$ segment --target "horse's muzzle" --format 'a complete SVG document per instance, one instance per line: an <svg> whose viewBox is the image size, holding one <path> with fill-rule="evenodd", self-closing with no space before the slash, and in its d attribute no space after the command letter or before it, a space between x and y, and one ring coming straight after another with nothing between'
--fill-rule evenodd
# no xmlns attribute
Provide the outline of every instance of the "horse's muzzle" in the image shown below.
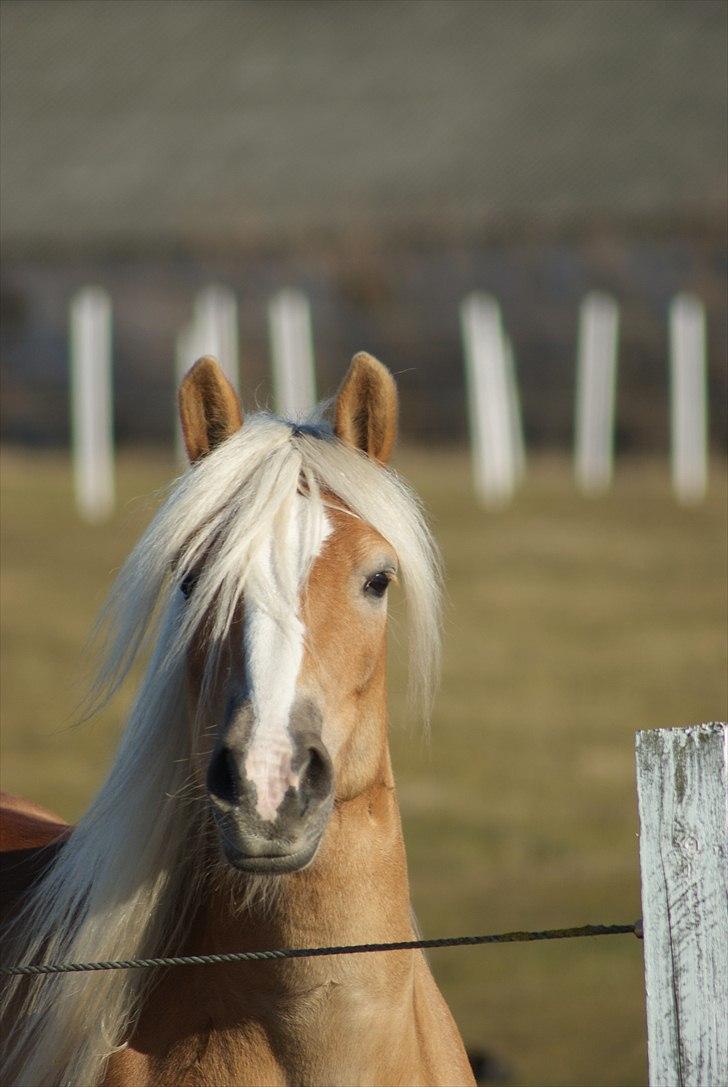
<svg viewBox="0 0 728 1087"><path fill-rule="evenodd" d="M213 754L207 773L207 790L223 854L230 864L241 870L259 873L282 873L302 869L313 860L326 827L333 806L334 786L332 762L320 737L320 729L295 728L296 719L291 720L292 753L269 758L275 787L272 791L273 801L267 791L262 797L258 790L269 783L258 774L250 776L249 712L242 712L220 740ZM310 711L306 716L306 725L311 723Z"/></svg>

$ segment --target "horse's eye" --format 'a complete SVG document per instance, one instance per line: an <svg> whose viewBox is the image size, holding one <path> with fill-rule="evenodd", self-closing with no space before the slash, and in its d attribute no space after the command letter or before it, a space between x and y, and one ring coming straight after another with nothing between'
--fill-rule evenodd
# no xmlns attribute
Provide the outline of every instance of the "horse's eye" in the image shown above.
<svg viewBox="0 0 728 1087"><path fill-rule="evenodd" d="M369 577L364 586L364 592L368 595L378 598L383 597L389 585L392 576L387 571L381 571Z"/></svg>
<svg viewBox="0 0 728 1087"><path fill-rule="evenodd" d="M191 571L184 578L179 587L185 599L189 599L193 591L198 579L198 573L195 571Z"/></svg>

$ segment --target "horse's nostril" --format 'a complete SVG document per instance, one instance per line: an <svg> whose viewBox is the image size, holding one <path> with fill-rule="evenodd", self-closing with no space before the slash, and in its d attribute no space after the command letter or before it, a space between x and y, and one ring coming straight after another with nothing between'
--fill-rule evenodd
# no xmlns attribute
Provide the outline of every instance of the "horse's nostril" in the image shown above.
<svg viewBox="0 0 728 1087"><path fill-rule="evenodd" d="M307 808L311 801L324 799L330 793L333 778L330 758L324 748L310 746L307 753L307 760L301 772L301 779L299 789L303 810Z"/></svg>
<svg viewBox="0 0 728 1087"><path fill-rule="evenodd" d="M228 747L223 747L216 752L212 759L208 768L207 779L207 787L211 796L233 806L240 803L240 777L238 767L233 753Z"/></svg>

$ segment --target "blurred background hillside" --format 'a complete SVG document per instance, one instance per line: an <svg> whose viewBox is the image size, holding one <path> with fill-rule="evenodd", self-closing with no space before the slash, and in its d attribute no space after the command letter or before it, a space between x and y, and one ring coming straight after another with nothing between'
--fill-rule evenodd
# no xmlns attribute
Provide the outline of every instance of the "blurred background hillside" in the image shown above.
<svg viewBox="0 0 728 1087"><path fill-rule="evenodd" d="M458 440L466 429L457 304L466 291L478 288L498 296L515 343L529 444L565 447L571 434L577 305L587 289L606 288L622 305L617 447L656 450L667 446L666 312L672 294L691 289L707 306L713 440L726 439L725 353L726 11L723 0L377 0L339 4L331 0L5 0L2 6L2 293L3 437L53 445L67 441L67 302L76 287L92 280L110 289L115 307L116 430L121 443L170 441L173 343L197 287L221 280L238 293L243 389L265 401L269 390L265 301L276 286L302 286L312 301L320 391L330 394L351 351L365 346L401 371L405 434L413 439Z"/></svg>
<svg viewBox="0 0 728 1087"><path fill-rule="evenodd" d="M394 726L393 747L417 916L425 935L632 921L641 913L633 752L635 730L726 718L727 329L726 276L726 3L712 0L2 0L0 177L2 441L2 782L75 820L84 809L113 757L134 683L94 720L74 727L88 629L113 577L178 468L173 449L175 343L200 289L217 282L234 290L239 309L240 381L245 406L273 403L267 305L278 288L300 287L311 302L319 395L333 393L355 349L366 348L392 366L401 388L403 442L396 464L421 492L443 549L447 581L444 674L430 741ZM627 1087L647 1082L640 943L626 938L434 952L431 962L468 1044L494 1055L487 1081L543 1087ZM467 410L458 306L476 289L497 298L515 349L528 455L527 477L510 506L486 510L473 497L467 450ZM113 369L118 503L109 520L90 526L75 512L69 446L68 302L89 283L107 289L113 304ZM587 499L575 489L570 461L579 303L594 289L608 292L620 306L615 485ZM676 293L691 292L706 309L711 458L706 498L685 507L670 493L667 311ZM395 614L390 688L393 724L406 720L403 630Z"/></svg>

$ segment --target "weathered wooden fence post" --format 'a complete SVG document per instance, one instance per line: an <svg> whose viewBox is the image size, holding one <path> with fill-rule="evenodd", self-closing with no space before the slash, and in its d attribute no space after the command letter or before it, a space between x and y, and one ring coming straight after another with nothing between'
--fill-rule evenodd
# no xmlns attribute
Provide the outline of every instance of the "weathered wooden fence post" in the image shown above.
<svg viewBox="0 0 728 1087"><path fill-rule="evenodd" d="M639 731L636 742L649 1068L650 1087L723 1087L728 1081L728 724L714 723L688 728Z"/></svg>

